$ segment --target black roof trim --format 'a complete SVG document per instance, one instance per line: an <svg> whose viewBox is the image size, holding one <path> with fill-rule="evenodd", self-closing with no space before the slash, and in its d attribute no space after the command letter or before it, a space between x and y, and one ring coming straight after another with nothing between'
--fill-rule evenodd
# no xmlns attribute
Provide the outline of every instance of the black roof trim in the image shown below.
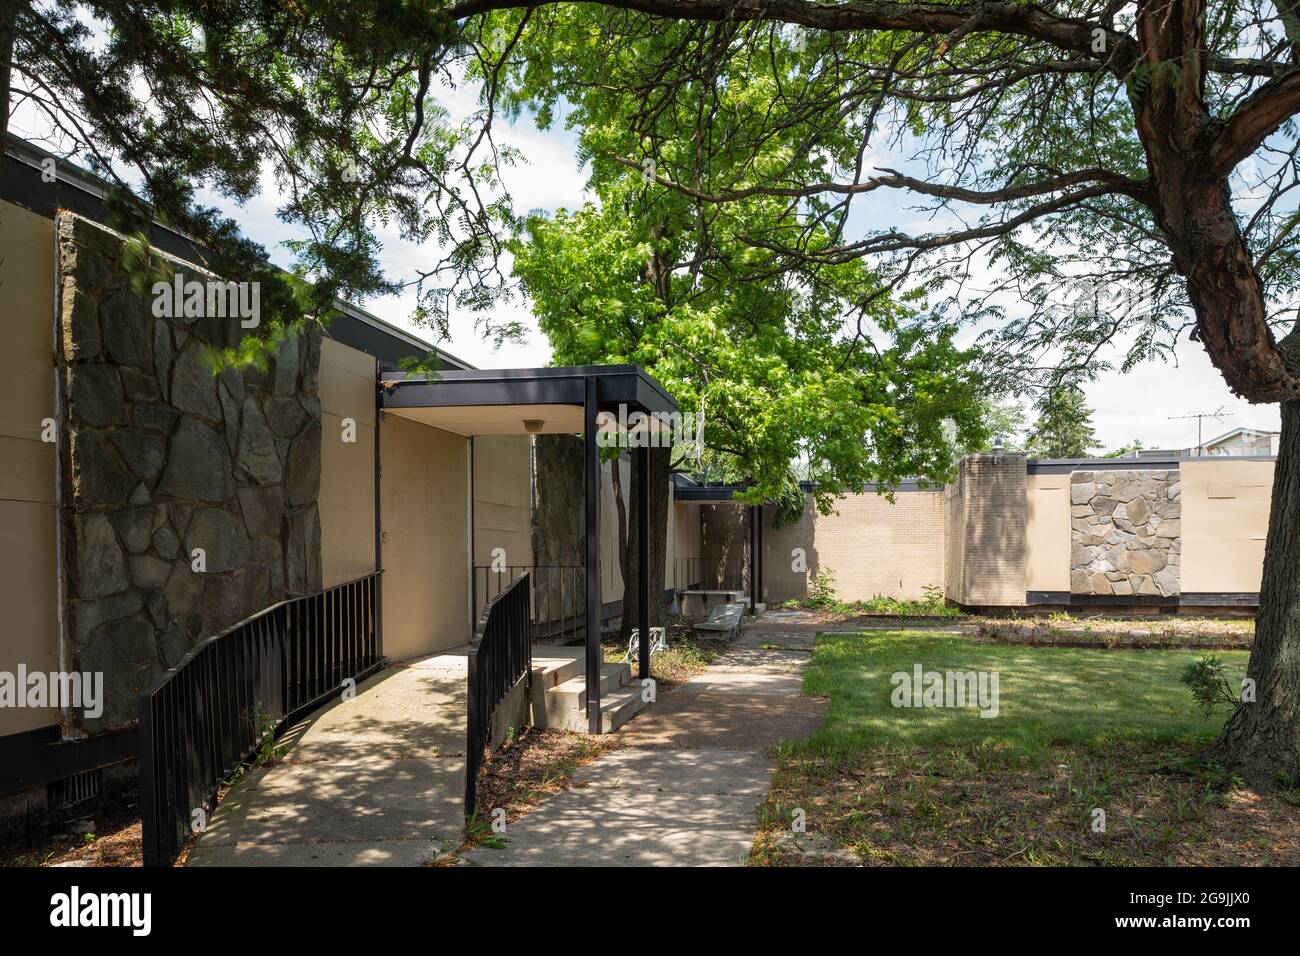
<svg viewBox="0 0 1300 956"><path fill-rule="evenodd" d="M385 372L380 376L386 387L382 389L384 408L450 407L488 405L535 405L539 404L580 405L585 402L585 380L594 377L598 382L598 400L604 409L622 404L646 412L676 413L678 405L653 377L636 365L596 365L521 369L482 369L442 372L432 376L415 373Z"/></svg>
<svg viewBox="0 0 1300 956"><path fill-rule="evenodd" d="M60 210L67 210L111 229L103 199L111 186L107 181L80 167L10 133L4 143L3 167L0 171L0 199L21 207L48 219L54 219ZM339 301L337 306L342 314L330 323L326 334L332 339L378 358L383 368L396 369L405 358L424 359L432 352L447 369L465 370L473 367L415 336L396 327L350 303ZM151 227L150 241L159 249L184 261L201 265L204 258L201 247L190 238L155 222ZM42 162L48 159L54 159L55 182L42 181Z"/></svg>

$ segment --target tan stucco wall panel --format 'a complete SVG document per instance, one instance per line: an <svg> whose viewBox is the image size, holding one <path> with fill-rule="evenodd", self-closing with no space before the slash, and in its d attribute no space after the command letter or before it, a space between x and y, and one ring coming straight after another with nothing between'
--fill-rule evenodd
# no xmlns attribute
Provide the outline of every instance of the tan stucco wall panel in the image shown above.
<svg viewBox="0 0 1300 956"><path fill-rule="evenodd" d="M321 531L323 585L328 588L363 576L375 569L374 515L374 358L327 338L322 344L319 393L322 405L321 482L319 504ZM344 442L344 419L355 421L355 443Z"/></svg>
<svg viewBox="0 0 1300 956"><path fill-rule="evenodd" d="M396 415L385 415L381 427L384 590L384 652L390 658L403 659L462 644L469 640L469 532L468 443L464 438Z"/></svg>
<svg viewBox="0 0 1300 956"><path fill-rule="evenodd" d="M1257 592L1260 584L1273 478L1273 462L1216 458L1202 461L1188 460L1181 462L1180 478L1182 504L1181 585L1183 593L1208 592Z"/></svg>
<svg viewBox="0 0 1300 956"><path fill-rule="evenodd" d="M1070 474L1058 475L1027 475L1025 578L1025 591L1070 591L1070 551L1071 547L1070 502Z"/></svg>
<svg viewBox="0 0 1300 956"><path fill-rule="evenodd" d="M5 334L4 348L0 350L0 529L0 604L5 610L5 624L0 630L0 670L13 673L21 662L30 670L50 671L58 666L59 648L56 577L55 445L41 441L42 420L54 417L53 329L54 325L54 222L8 203L0 202L0 233L4 238L4 250L0 257L0 318ZM0 736L54 724L57 716L53 709L0 708Z"/></svg>

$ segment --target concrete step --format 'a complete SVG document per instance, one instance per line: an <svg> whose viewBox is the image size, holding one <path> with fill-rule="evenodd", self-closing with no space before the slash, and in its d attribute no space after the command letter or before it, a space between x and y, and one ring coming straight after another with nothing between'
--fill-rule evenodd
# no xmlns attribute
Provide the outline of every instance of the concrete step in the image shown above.
<svg viewBox="0 0 1300 956"><path fill-rule="evenodd" d="M573 678L584 673L585 667L583 657L566 658L544 658L540 664L535 654L532 672L534 687L548 690Z"/></svg>
<svg viewBox="0 0 1300 956"><path fill-rule="evenodd" d="M611 733L648 706L648 701L643 699L641 685L637 682L607 697L602 697L601 710L602 733Z"/></svg>
<svg viewBox="0 0 1300 956"><path fill-rule="evenodd" d="M622 687L601 698L601 733L609 733L616 730L649 704L642 698L642 689L638 681L631 685ZM588 733L588 720L584 709L572 709L556 715L557 719L550 725L578 733Z"/></svg>
<svg viewBox="0 0 1300 956"><path fill-rule="evenodd" d="M575 709L581 711L585 709L587 699L586 676L585 671L576 676L545 691L548 714L553 711L558 714ZM600 681L600 692L602 699L631 681L630 667L625 663L606 663L601 666Z"/></svg>

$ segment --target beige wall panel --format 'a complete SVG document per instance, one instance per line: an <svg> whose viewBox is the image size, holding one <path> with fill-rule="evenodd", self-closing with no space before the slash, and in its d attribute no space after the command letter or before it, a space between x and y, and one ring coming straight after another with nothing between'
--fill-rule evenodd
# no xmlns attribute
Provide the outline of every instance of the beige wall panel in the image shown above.
<svg viewBox="0 0 1300 956"><path fill-rule="evenodd" d="M373 572L375 563L374 518L374 429L357 422L356 443L349 444L340 440L342 418L334 414L322 412L321 480L319 506L321 533L323 584L326 589Z"/></svg>
<svg viewBox="0 0 1300 956"><path fill-rule="evenodd" d="M530 441L528 436L477 436L474 440L474 477L475 565L490 565L494 548L503 548L508 566L530 566L532 562L530 491Z"/></svg>
<svg viewBox="0 0 1300 956"><path fill-rule="evenodd" d="M464 438L390 414L384 418L381 431L382 473L382 510L384 581L384 654L395 659L417 656L465 643L469 637L469 528L468 443Z"/></svg>
<svg viewBox="0 0 1300 956"><path fill-rule="evenodd" d="M1027 521L1026 526L1025 591L1070 591L1070 577L1071 525L1070 520L1070 475L1027 475Z"/></svg>
<svg viewBox="0 0 1300 956"><path fill-rule="evenodd" d="M55 562L55 518L53 506L0 500L0 583L5 619L0 631L0 671L14 673L21 662L30 671L49 672L58 668L57 605ZM0 736L50 725L56 722L57 712L52 709L0 708Z"/></svg>
<svg viewBox="0 0 1300 956"><path fill-rule="evenodd" d="M819 516L809 496L801 521L776 531L771 528L773 508L764 509L764 580L766 601L774 603L805 596L813 574L822 569L832 569L839 598L846 600L867 600L878 595L907 599L922 599L926 586L943 586L943 505L940 491L897 492L894 503L873 492L849 495L837 501L832 515ZM794 570L796 548L802 548L808 570L806 574Z"/></svg>
<svg viewBox="0 0 1300 956"><path fill-rule="evenodd" d="M322 405L321 482L319 502L323 581L326 588L360 577L375 570L374 517L374 358L326 338L322 343L319 392ZM343 442L343 419L354 419L356 443Z"/></svg>
<svg viewBox="0 0 1300 956"><path fill-rule="evenodd" d="M323 411L341 417L352 417L360 425L374 425L376 363L372 356L327 338L322 341L319 395Z"/></svg>
<svg viewBox="0 0 1300 956"><path fill-rule="evenodd" d="M54 417L53 328L54 239L52 221L8 203L0 203L0 234L5 238L0 260L0 318L4 331L4 348L0 350L0 492L0 602L6 618L0 630L0 670L14 673L21 662L31 671L50 672L58 667L57 565L54 499L55 479L54 445L40 441L43 419ZM54 709L0 708L0 736L48 726L57 721Z"/></svg>
<svg viewBox="0 0 1300 956"><path fill-rule="evenodd" d="M690 569L694 563L690 560L701 557L701 544L700 507L681 503L674 503L670 509L671 525L671 534L669 539L673 546L672 560L668 566L666 575L670 582L669 586L680 588L685 587L690 583L689 577Z"/></svg>
<svg viewBox="0 0 1300 956"><path fill-rule="evenodd" d="M1182 509L1181 526L1181 588L1182 592L1255 592L1259 590L1268 520L1274 464L1270 461L1208 459L1182 461L1180 469Z"/></svg>
<svg viewBox="0 0 1300 956"><path fill-rule="evenodd" d="M54 444L0 435L0 462L4 463L0 471L0 500L7 500L53 504L55 483Z"/></svg>
<svg viewBox="0 0 1300 956"><path fill-rule="evenodd" d="M39 442L43 419L54 415L53 341L54 279L53 222L12 204L0 202L0 231L5 246L0 256L0 320L4 329L4 348L0 350L0 396L0 435Z"/></svg>

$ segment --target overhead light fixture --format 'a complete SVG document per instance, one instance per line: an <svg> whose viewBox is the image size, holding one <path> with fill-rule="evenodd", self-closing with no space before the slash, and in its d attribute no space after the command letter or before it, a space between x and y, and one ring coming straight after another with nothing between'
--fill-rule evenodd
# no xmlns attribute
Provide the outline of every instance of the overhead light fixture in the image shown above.
<svg viewBox="0 0 1300 956"><path fill-rule="evenodd" d="M545 424L544 420L536 419L524 419L523 425L526 432L530 434L540 434Z"/></svg>

